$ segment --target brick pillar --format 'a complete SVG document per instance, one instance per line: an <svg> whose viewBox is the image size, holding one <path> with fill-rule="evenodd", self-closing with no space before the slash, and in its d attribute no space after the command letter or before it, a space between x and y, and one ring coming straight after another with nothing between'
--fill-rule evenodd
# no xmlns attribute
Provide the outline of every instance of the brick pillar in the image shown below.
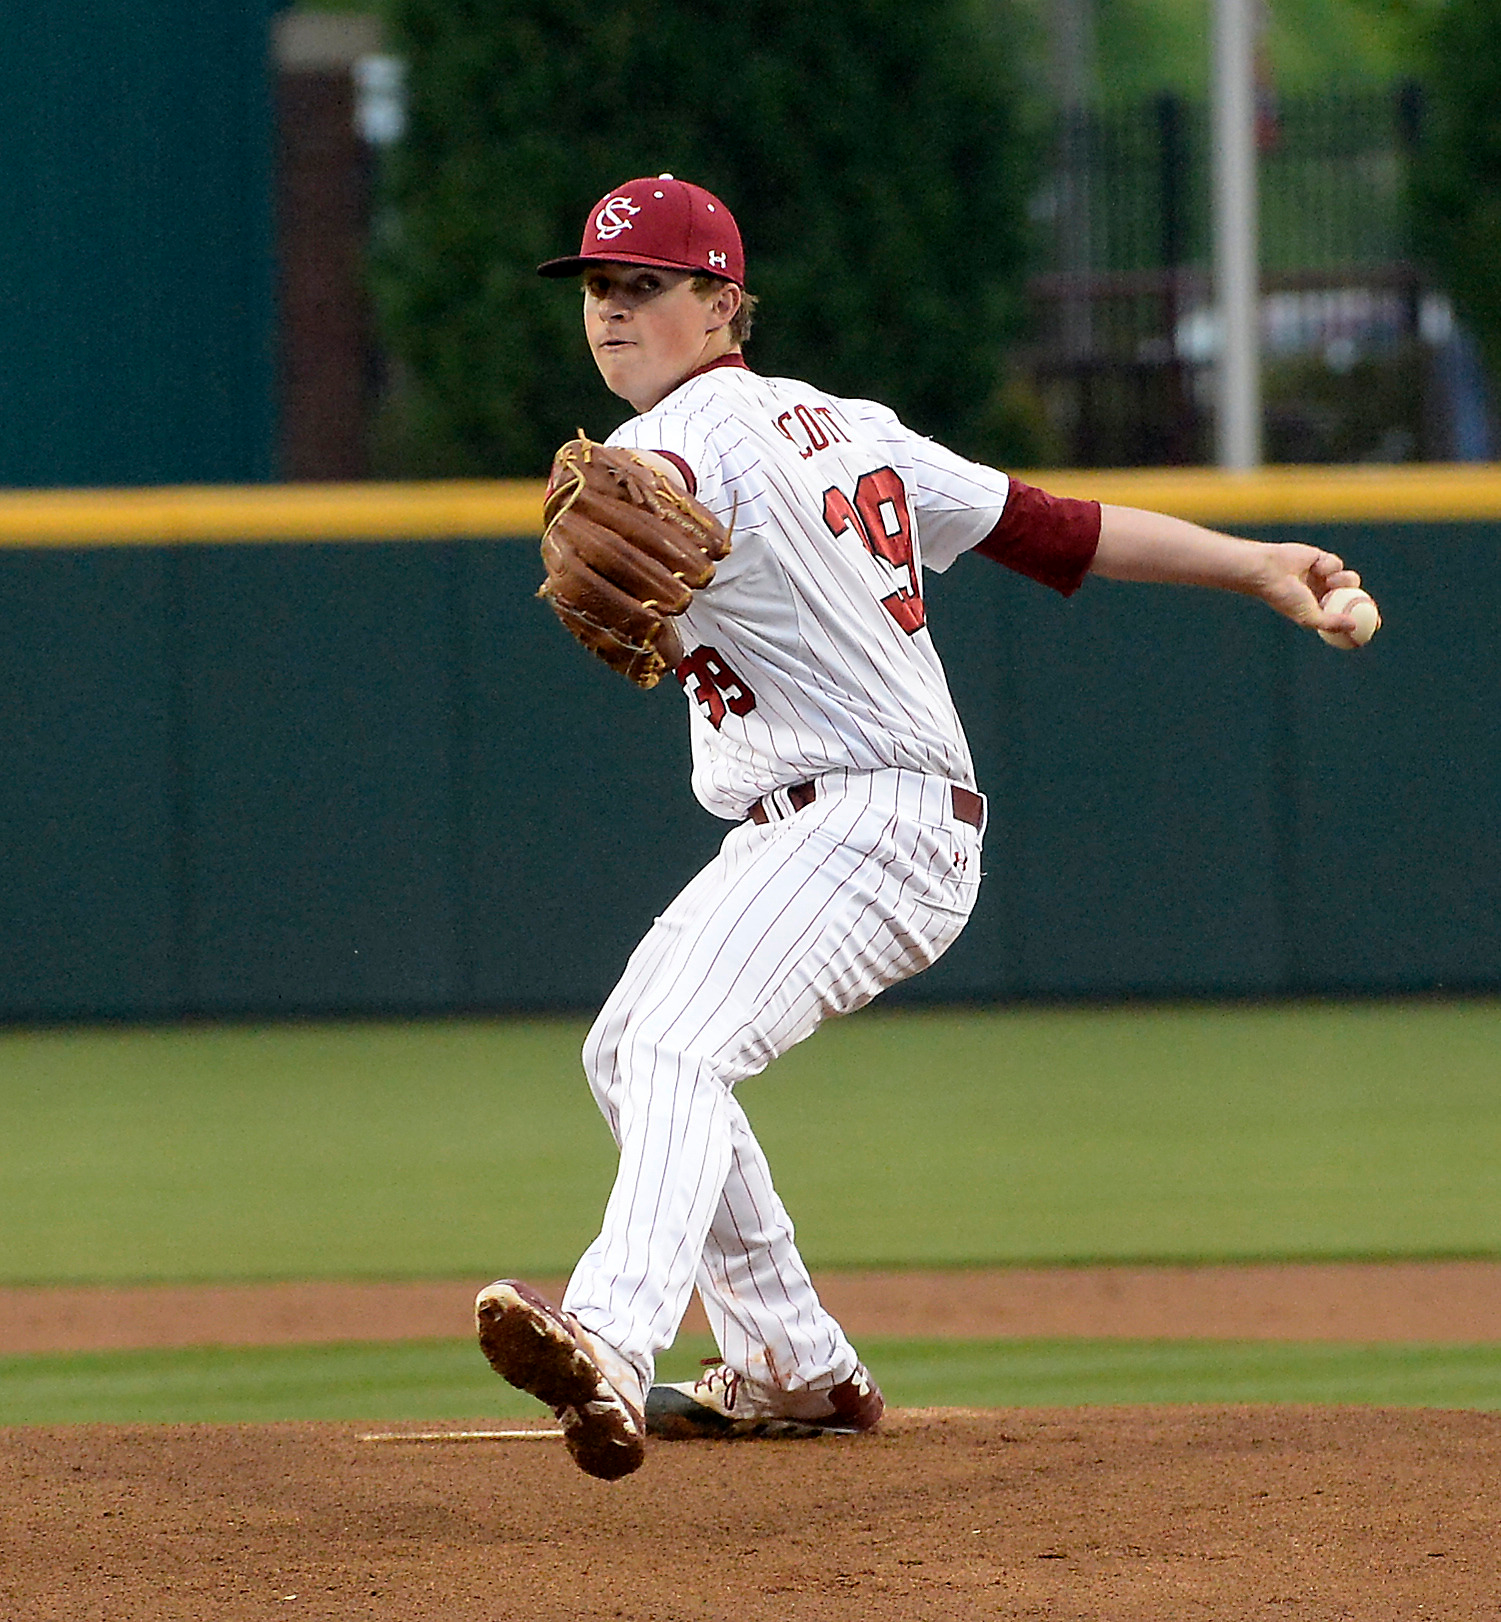
<svg viewBox="0 0 1501 1622"><path fill-rule="evenodd" d="M278 17L275 36L277 103L277 224L279 320L279 476L288 481L358 480L370 472L370 426L375 397L376 349L364 270L371 206L371 154L355 126L354 62L381 49L377 18L293 12Z"/></svg>

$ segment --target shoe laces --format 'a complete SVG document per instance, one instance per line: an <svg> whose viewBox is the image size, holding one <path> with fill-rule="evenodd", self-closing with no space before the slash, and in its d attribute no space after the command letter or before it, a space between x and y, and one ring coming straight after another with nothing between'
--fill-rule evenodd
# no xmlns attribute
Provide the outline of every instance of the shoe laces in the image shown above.
<svg viewBox="0 0 1501 1622"><path fill-rule="evenodd" d="M711 1394L718 1388L723 1392L723 1402L726 1409L734 1409L742 1376L727 1365L718 1356L701 1359L701 1366L707 1371L697 1379L696 1385Z"/></svg>

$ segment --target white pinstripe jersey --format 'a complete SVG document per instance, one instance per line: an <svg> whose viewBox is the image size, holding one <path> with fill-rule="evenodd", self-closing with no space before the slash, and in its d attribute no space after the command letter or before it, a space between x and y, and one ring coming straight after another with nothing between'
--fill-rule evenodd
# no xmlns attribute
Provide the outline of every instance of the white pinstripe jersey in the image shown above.
<svg viewBox="0 0 1501 1622"><path fill-rule="evenodd" d="M739 821L764 793L838 769L909 768L974 787L970 752L926 623L921 591L923 568L942 570L996 528L1010 488L1005 474L967 461L905 428L892 411L876 403L836 398L796 380L762 377L735 359L694 375L654 408L624 423L609 443L665 452L691 468L699 500L734 529L731 553L679 621L687 654L676 671L690 702L694 794L709 811Z"/></svg>

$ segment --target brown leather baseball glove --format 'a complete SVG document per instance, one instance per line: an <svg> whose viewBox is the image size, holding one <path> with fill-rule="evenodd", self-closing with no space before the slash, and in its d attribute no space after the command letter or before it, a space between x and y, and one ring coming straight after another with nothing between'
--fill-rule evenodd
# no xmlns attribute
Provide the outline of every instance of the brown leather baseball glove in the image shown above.
<svg viewBox="0 0 1501 1622"><path fill-rule="evenodd" d="M600 659L642 688L650 688L683 656L682 640L668 617L683 613L698 590L714 579L715 563L730 551L730 533L706 508L628 450L595 443L581 433L556 452L545 500L541 554L548 575L540 590L568 631Z"/></svg>

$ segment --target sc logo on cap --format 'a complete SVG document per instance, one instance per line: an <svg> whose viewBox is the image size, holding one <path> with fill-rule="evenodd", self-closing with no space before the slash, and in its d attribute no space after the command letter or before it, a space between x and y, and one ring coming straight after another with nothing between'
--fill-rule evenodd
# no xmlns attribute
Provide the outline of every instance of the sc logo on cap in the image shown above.
<svg viewBox="0 0 1501 1622"><path fill-rule="evenodd" d="M620 195L611 198L601 207L594 220L596 237L603 240L611 240L632 227L630 216L640 213L640 208L634 205L629 196Z"/></svg>

